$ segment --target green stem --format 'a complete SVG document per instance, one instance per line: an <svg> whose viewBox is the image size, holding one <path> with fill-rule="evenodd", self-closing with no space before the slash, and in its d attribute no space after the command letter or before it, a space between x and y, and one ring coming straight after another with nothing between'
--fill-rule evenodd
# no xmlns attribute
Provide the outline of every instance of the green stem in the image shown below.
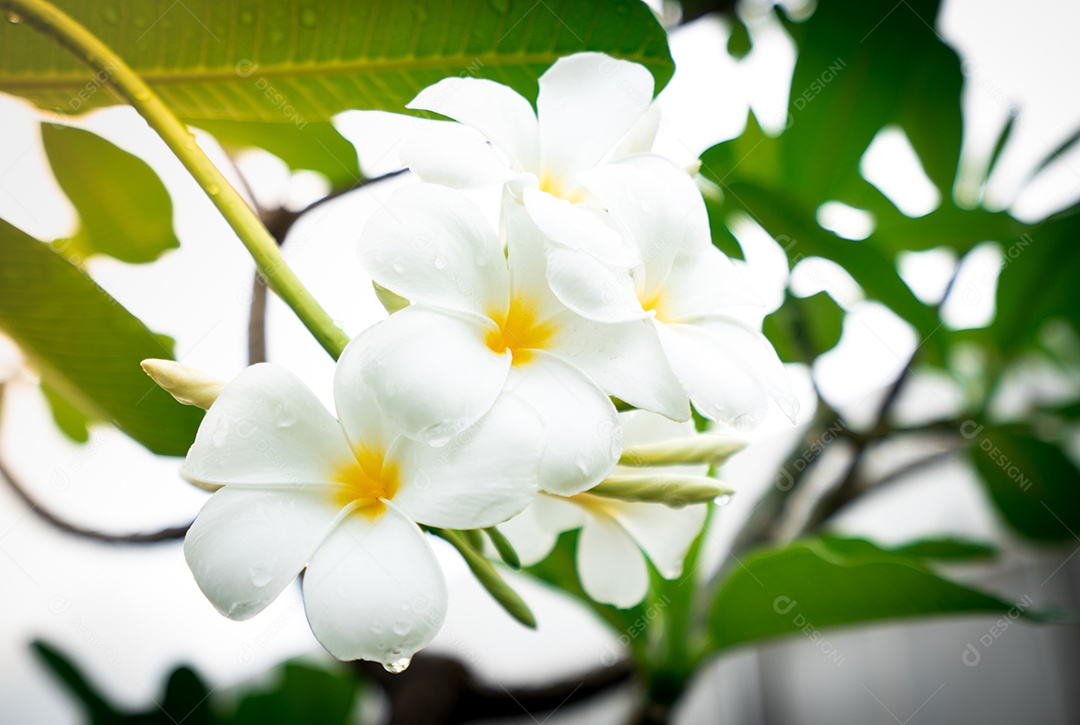
<svg viewBox="0 0 1080 725"><path fill-rule="evenodd" d="M9 14L9 18L25 23L53 39L100 76L119 97L131 104L157 133L183 164L206 193L247 248L268 285L286 302L329 354L337 360L348 341L348 336L338 327L285 263L276 242L254 212L199 147L191 133L139 76L113 51L73 18L44 0L0 0L0 8Z"/></svg>

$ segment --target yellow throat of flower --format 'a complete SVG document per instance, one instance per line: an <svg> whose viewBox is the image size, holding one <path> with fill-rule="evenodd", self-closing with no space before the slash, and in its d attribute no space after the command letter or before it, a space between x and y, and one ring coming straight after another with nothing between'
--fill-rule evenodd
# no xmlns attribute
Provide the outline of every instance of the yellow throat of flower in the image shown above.
<svg viewBox="0 0 1080 725"><path fill-rule="evenodd" d="M489 332L485 341L490 350L501 354L508 350L512 353L512 363L516 365L528 362L532 357L532 350L544 349L548 346L556 330L555 326L549 321L538 320L538 306L535 301L514 295L505 316L500 315L489 315L499 328Z"/></svg>
<svg viewBox="0 0 1080 725"><path fill-rule="evenodd" d="M584 201L586 195L584 189L576 183L568 182L560 175L545 171L538 178L540 190L571 203L575 204Z"/></svg>
<svg viewBox="0 0 1080 725"><path fill-rule="evenodd" d="M356 452L356 457L343 463L334 469L332 480L342 485L334 488L332 493L333 501L343 509L350 508L350 513L362 515L375 520L386 511L386 501L392 500L398 489L400 482L398 465L394 462L386 459L383 452L366 449L361 449Z"/></svg>

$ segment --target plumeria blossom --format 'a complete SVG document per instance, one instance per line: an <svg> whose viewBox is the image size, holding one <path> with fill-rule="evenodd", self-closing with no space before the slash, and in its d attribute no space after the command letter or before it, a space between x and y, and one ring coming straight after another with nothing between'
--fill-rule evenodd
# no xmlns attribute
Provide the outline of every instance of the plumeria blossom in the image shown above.
<svg viewBox="0 0 1080 725"><path fill-rule="evenodd" d="M707 214L701 194L688 174L665 159L652 155L640 155L580 173L581 182L604 204L609 214L603 221L635 246L641 261L638 267L597 294L576 296L572 308L583 316L602 321L636 321L637 345L661 353L668 363L668 373L704 416L745 430L758 424L767 412L770 398L776 401L785 414L793 419L799 406L779 358L765 337L738 316L760 304L728 257L712 245ZM524 198L526 208L544 208L543 214L533 214L544 234L554 241L577 238L582 228L602 229L599 219L551 196L526 190Z"/></svg>
<svg viewBox="0 0 1080 725"><path fill-rule="evenodd" d="M347 347L337 368L334 389L337 420L299 379L280 366L265 364L250 367L225 386L203 420L185 463L186 475L201 484L221 487L206 503L186 536L184 554L199 586L220 613L241 621L265 609L302 570L304 605L312 631L325 648L339 658L376 660L392 671L403 670L415 652L430 642L442 624L448 600L445 581L430 545L417 524L454 528L490 527L521 510L535 496L542 439L540 421L513 395L500 396L483 418L452 443L437 449L408 437L378 409L356 366L356 342Z"/></svg>
<svg viewBox="0 0 1080 725"><path fill-rule="evenodd" d="M398 190L364 227L359 245L360 260L375 282L413 303L359 336L359 368L381 410L409 435L438 445L474 423L506 390L514 392L536 411L543 423L546 446L540 470L540 489L561 494L575 494L600 482L616 463L620 450L616 412L607 394L615 394L636 405L686 418L690 413L677 382L662 375L666 364L660 349L639 345L630 327L592 323L566 309L552 294L544 279L543 239L514 204L503 218L509 254L479 209L457 192L437 185L420 184Z"/></svg>
<svg viewBox="0 0 1080 725"><path fill-rule="evenodd" d="M635 248L589 215L603 212L580 179L584 172L626 156L650 151L658 128L660 114L653 104L654 79L645 66L591 51L560 58L540 77L536 112L528 101L511 88L490 80L467 78L447 78L422 91L407 107L440 113L480 133L442 123L414 137L402 148L402 162L423 180L461 189L493 183L503 184L509 198L520 203L525 190L574 204L586 222L569 228L576 233L561 236L549 248L549 283L556 296L574 310L579 296L600 303L639 260ZM539 223L558 223L559 219L545 217L554 207L532 204L528 214Z"/></svg>
<svg viewBox="0 0 1080 725"><path fill-rule="evenodd" d="M560 533L581 528L576 551L577 571L585 592L596 601L624 608L638 604L648 592L649 580L646 555L663 577L673 579L681 575L686 554L704 525L708 505L698 504L676 509L657 503L627 502L598 496L585 492L568 498L542 494L522 513L499 527L514 546L524 567L536 564L550 555ZM676 423L654 414L633 411L620 415L624 441L629 445L662 442L695 435L694 427L690 422ZM705 476L708 465L665 466L663 472ZM639 475L643 469L618 466L616 472Z"/></svg>
<svg viewBox="0 0 1080 725"><path fill-rule="evenodd" d="M584 201L586 193L576 174L613 158L649 150L656 134L660 115L652 105L655 80L643 65L593 52L584 52L560 58L540 77L536 112L529 101L508 86L486 79L447 78L423 90L407 107L439 113L476 130L483 138L442 123L408 141L402 151L402 162L425 181L458 188L513 181L515 188L532 187L570 201Z"/></svg>

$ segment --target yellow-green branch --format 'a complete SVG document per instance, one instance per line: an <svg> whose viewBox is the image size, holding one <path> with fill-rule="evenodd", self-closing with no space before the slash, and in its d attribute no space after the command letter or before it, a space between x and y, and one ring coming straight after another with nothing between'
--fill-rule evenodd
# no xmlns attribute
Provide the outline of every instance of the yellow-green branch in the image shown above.
<svg viewBox="0 0 1080 725"><path fill-rule="evenodd" d="M8 14L9 19L21 22L52 38L92 70L104 77L108 85L120 98L131 104L159 135L200 185L245 245L268 284L291 308L328 353L337 360L348 341L347 335L339 328L285 263L277 243L253 211L196 143L192 134L140 77L113 51L73 18L44 0L0 0L0 8Z"/></svg>

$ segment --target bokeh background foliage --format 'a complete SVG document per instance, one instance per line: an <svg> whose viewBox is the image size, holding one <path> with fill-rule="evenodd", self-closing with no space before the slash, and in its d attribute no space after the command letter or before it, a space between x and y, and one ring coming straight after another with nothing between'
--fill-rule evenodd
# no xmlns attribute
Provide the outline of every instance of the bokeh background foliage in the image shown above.
<svg viewBox="0 0 1080 725"><path fill-rule="evenodd" d="M1005 376L1032 356L1075 371L1075 349L1054 345L1046 326L1065 321L1074 337L1080 322L1080 286L1046 282L1080 276L1080 209L1073 207L1031 224L983 204L982 192L1012 128L1007 124L990 159L962 159L961 60L932 27L940 9L937 0L909 0L883 23L881 6L856 0L822 0L809 18L797 22L776 10L798 48L786 125L769 134L752 114L743 133L702 153L700 170L715 244L734 258L744 256L734 229L747 216L782 243L792 266L806 257L823 257L843 267L869 298L879 301L913 326L921 344L892 393L921 370L954 377L969 391L961 414L906 430L892 425L888 395L872 427L844 423L845 440L861 452L883 441L935 430L967 450L999 515L1021 538L1045 544L1069 540L1080 527L1080 472L1062 445L1080 407L1033 407L1006 421L994 417L991 403ZM318 171L339 194L364 179L354 150L329 121L348 108L400 112L418 90L444 77L463 74L500 81L535 101L538 76L559 56L592 49L646 64L661 90L674 70L664 30L648 6L633 0L547 3L539 11L531 0L469 0L462 2L312 0L306 3L188 1L186 9L204 25L203 33L167 1L109 0L91 3L57 2L119 53L184 121L213 135L227 148L258 147L277 155L292 168ZM65 126L67 117L116 102L103 76L96 78L53 42L23 26L0 25L0 91L24 97L48 113L41 133L55 176L81 217L78 232L71 239L37 240L0 220L0 329L16 342L36 368L59 426L73 439L85 441L89 421L110 422L155 453L182 456L193 437L202 413L175 403L144 377L137 363L147 357L171 357L171 344L97 286L82 269L85 258L104 254L132 264L151 262L177 245L169 193L148 165L92 133ZM946 578L939 563L986 560L995 553L984 544L942 539L892 547L828 534L829 519L863 492L851 474L826 495L793 540L776 532L798 483L773 489L735 542L742 562L690 587L654 576L651 598L628 611L595 604L582 591L573 566L575 534L565 534L551 557L525 573L567 591L623 635L647 617L650 631L628 642L634 666L661 721L702 663L729 647L799 632L799 622L775 610L778 595L797 600L800 613L819 627L839 627L889 619L961 613L1007 613L1013 604ZM160 707L130 714L109 703L61 653L39 642L38 655L83 703L93 722L165 722L161 713L188 713L189 722L287 722L319 712L319 722L344 722L356 706L358 671L330 672L299 664L285 664L274 683L231 702L214 693L190 669L178 668L169 681ZM928 303L917 296L897 272L900 253L947 247L960 258L987 240L1023 252L1023 261L1001 269L994 322L980 329L953 330L940 316L944 299ZM941 199L933 210L916 217L904 213L859 171L866 148L886 127L903 130ZM764 324L784 361L810 364L836 345L843 329L845 309L824 292L802 298L789 291L785 303ZM864 240L845 239L820 224L817 211L825 202L840 202L873 215L873 230ZM802 444L843 416L822 401ZM1023 487L986 450L985 441L1021 468L1032 485ZM736 24L731 49L745 52L753 36ZM974 352L982 363L974 378L955 361ZM700 539L685 565L692 577L700 555ZM1053 614L1028 609L1022 615L1038 621ZM1068 147L1068 143L1038 164L1042 169ZM646 612L664 602L656 621ZM266 93L271 85L289 108Z"/></svg>

